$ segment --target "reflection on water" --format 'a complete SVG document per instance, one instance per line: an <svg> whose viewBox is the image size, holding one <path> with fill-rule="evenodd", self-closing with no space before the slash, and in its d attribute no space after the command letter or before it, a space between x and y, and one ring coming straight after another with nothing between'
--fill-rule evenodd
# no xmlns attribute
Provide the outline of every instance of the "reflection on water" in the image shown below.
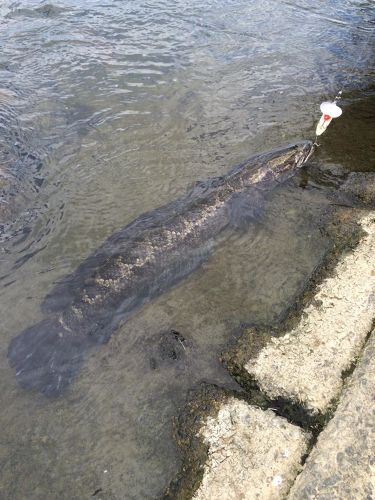
<svg viewBox="0 0 375 500"><path fill-rule="evenodd" d="M322 138L317 161L357 170L374 169L373 140L374 93L369 84L373 75L373 10L371 2L331 1L319 6L300 0L296 2L195 1L190 2L72 1L5 0L0 7L0 87L12 94L12 100L0 101L1 168L12 169L18 181L14 188L20 200L5 217L13 221L10 238L3 242L0 262L2 327L0 365L2 402L0 448L0 496L6 498L89 498L96 490L102 499L155 499L178 468L178 456L171 438L172 419L189 389L203 380L227 386L236 387L218 362L219 354L243 322L270 323L281 317L329 245L316 226L336 180L317 180L302 189L303 175L274 191L263 220L247 232L238 231L195 273L180 285L144 307L118 330L105 347L91 353L82 373L64 397L53 402L18 388L6 358L8 342L21 330L43 318L39 308L44 295L113 232L140 214L179 197L194 181L223 173L249 154L303 138L312 138L322 99L332 98L342 86L344 113ZM6 165L1 151L8 151Z"/></svg>

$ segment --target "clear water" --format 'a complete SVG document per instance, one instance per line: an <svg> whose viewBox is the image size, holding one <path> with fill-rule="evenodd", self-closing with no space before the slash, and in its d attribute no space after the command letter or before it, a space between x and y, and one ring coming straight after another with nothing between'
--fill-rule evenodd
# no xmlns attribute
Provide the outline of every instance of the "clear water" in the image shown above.
<svg viewBox="0 0 375 500"><path fill-rule="evenodd" d="M297 140L313 137L321 100L332 98L343 87L344 116L331 125L314 160L329 168L336 165L353 170L374 170L374 134L375 94L373 85L374 9L372 1L332 0L318 6L306 1L206 1L93 1L62 0L54 2L4 0L0 6L0 179L9 207L3 211L0 263L1 334L0 339L0 497L7 499L88 499L99 489L95 499L148 499L158 497L179 467L179 456L172 439L172 422L189 391L202 381L237 387L219 363L219 354L245 323L273 323L283 315L329 245L318 229L318 220L336 183L334 176L313 180L303 190L308 170L272 193L264 217L246 232L234 233L198 271L167 293L146 305L114 334L108 344L89 354L81 374L63 397L52 401L20 389L6 359L8 342L22 329L41 319L40 302L56 281L70 272L111 233L146 211L178 198L194 181L223 173L250 154ZM170 340L172 328L186 339L183 347Z"/></svg>

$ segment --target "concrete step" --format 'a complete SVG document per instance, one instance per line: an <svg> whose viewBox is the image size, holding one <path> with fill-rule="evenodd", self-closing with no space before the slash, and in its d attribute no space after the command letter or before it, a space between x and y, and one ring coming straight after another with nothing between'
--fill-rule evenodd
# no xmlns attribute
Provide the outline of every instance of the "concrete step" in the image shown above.
<svg viewBox="0 0 375 500"><path fill-rule="evenodd" d="M374 423L375 409L375 329L369 340L359 363L346 387L334 416L327 426L319 436L317 443L307 460L304 470L297 479L288 498L292 500L316 499L323 500L338 500L371 499L375 497L375 427Z"/></svg>
<svg viewBox="0 0 375 500"><path fill-rule="evenodd" d="M208 454L201 483L193 498L197 500L251 500L255 499L272 500L284 498L301 467L301 462L308 449L309 434L297 426L291 424L285 419L276 415L272 410L265 411L238 399L232 398L223 404L216 417L208 417L200 432L200 436L208 447Z"/></svg>
<svg viewBox="0 0 375 500"><path fill-rule="evenodd" d="M353 251L342 256L332 275L324 280L318 287L314 297L304 309L297 325L281 337L271 338L263 348L244 363L243 368L258 387L271 400L283 399L302 407L310 414L325 414L332 408L342 389L344 375L350 368L360 353L372 326L375 310L375 212L364 212L359 221L366 234Z"/></svg>

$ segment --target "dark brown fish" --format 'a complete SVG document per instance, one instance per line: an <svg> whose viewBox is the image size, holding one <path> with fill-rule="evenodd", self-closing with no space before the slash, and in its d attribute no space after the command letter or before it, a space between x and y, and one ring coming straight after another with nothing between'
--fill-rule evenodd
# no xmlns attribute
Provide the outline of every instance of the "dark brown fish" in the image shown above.
<svg viewBox="0 0 375 500"><path fill-rule="evenodd" d="M199 184L186 196L163 207L144 214L123 229L115 233L47 296L42 306L46 318L41 322L23 331L11 341L8 353L10 365L15 368L18 381L23 388L38 390L48 396L57 396L67 387L79 369L85 351L94 345L106 342L117 326L145 302L159 295L181 280L199 266L208 255L215 239L230 225L241 225L243 219L254 216L259 207L263 194L296 173L313 152L314 147L311 142L303 142L283 149L255 156L235 168L226 175Z"/></svg>

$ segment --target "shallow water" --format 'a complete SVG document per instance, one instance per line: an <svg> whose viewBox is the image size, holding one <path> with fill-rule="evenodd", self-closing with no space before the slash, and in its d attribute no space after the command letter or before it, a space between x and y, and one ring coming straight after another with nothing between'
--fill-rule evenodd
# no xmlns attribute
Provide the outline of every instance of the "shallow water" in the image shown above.
<svg viewBox="0 0 375 500"><path fill-rule="evenodd" d="M374 10L370 1L327 1L323 8L306 1L200 2L60 1L54 4L32 0L0 3L0 87L15 94L0 101L1 146L9 162L4 167L16 174L16 202L7 216L0 263L0 299L2 326L0 345L0 383L2 407L0 418L0 498L90 498L99 488L95 499L145 499L159 496L178 468L179 458L172 439L172 421L189 390L202 381L237 387L219 363L219 354L245 323L272 323L281 318L327 249L328 241L318 230L318 220L338 182L333 174L306 184L309 169L273 192L263 217L247 231L234 232L201 268L176 287L142 308L112 336L108 344L90 353L78 378L63 397L52 401L20 389L6 359L8 342L22 329L41 319L40 302L56 281L68 273L113 232L144 212L180 197L194 181L222 174L250 154L313 136L321 102L343 89L344 116L330 126L314 159L328 169L374 170L374 127L373 48ZM178 331L185 339L183 347L170 331Z"/></svg>

